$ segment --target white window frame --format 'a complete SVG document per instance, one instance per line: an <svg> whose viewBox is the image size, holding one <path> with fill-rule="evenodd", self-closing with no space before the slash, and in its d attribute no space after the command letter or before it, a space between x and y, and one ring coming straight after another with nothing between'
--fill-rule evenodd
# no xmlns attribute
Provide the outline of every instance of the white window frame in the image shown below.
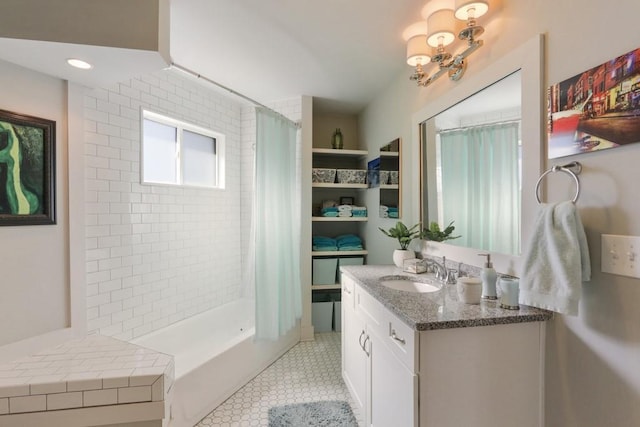
<svg viewBox="0 0 640 427"><path fill-rule="evenodd" d="M140 183L148 185L160 185L203 188L216 189L225 189L225 135L206 128L189 123L151 111L142 108L142 117L140 129ZM145 119L176 128L176 159L177 183L146 181L144 173L144 121ZM215 185L211 186L207 185L187 184L183 184L183 172L184 168L183 161L181 154L182 144L182 137L183 131L188 131L213 138L215 142Z"/></svg>

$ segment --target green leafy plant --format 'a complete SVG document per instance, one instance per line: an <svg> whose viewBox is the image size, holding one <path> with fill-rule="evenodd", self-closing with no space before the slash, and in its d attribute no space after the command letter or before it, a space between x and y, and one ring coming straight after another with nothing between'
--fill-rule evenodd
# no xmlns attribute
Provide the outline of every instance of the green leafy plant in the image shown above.
<svg viewBox="0 0 640 427"><path fill-rule="evenodd" d="M432 221L429 226L429 228L424 228L420 234L420 238L440 242L448 240L456 239L462 236L459 235L457 236L451 236L455 228L453 225L454 221L451 221L447 227L443 230L441 230L439 225L436 221Z"/></svg>
<svg viewBox="0 0 640 427"><path fill-rule="evenodd" d="M389 230L385 230L379 227L380 231L382 231L386 236L397 239L399 243L402 250L406 250L408 246L414 238L420 237L421 233L418 228L421 224L416 224L409 228L400 221L398 221L395 227L390 228Z"/></svg>

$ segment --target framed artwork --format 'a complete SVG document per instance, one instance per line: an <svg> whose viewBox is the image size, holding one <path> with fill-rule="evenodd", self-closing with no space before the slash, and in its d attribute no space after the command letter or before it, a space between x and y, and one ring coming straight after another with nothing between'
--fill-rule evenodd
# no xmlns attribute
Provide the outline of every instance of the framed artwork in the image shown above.
<svg viewBox="0 0 640 427"><path fill-rule="evenodd" d="M548 158L555 158L617 147L628 144L640 142L640 48L634 50L549 87L548 92Z"/></svg>
<svg viewBox="0 0 640 427"><path fill-rule="evenodd" d="M341 197L340 198L340 205L354 205L354 199L353 197L343 196Z"/></svg>
<svg viewBox="0 0 640 427"><path fill-rule="evenodd" d="M379 157L368 162L367 175L368 187L371 188L379 187L380 158Z"/></svg>
<svg viewBox="0 0 640 427"><path fill-rule="evenodd" d="M55 224L55 121L0 110L0 226Z"/></svg>

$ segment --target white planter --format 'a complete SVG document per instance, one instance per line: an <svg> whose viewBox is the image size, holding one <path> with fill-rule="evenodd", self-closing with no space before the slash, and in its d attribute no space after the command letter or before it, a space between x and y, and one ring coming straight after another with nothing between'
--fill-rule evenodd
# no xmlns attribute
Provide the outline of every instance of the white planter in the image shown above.
<svg viewBox="0 0 640 427"><path fill-rule="evenodd" d="M402 268L403 266L403 262L408 259L414 259L415 255L414 251L410 250L394 250L393 255L393 259L394 263L397 267Z"/></svg>

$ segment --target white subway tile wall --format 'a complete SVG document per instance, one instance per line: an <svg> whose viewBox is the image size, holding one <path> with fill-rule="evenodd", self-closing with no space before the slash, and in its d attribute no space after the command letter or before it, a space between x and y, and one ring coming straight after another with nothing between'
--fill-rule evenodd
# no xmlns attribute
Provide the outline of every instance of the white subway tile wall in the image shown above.
<svg viewBox="0 0 640 427"><path fill-rule="evenodd" d="M86 337L71 340L52 348L45 349L35 354L8 363L0 364L0 415L58 410L64 409L156 401L164 401L169 394L175 376L173 357L129 343L100 335L91 335Z"/></svg>
<svg viewBox="0 0 640 427"><path fill-rule="evenodd" d="M87 90L84 100L85 197L87 300L88 331L128 340L153 331L253 292L242 285L242 267L248 244L253 183L253 161L255 137L255 114L253 109L170 71L162 71L101 89ZM142 108L220 132L226 135L226 189L220 190L140 184L140 129ZM273 108L294 120L301 118L301 98L272 103Z"/></svg>
<svg viewBox="0 0 640 427"><path fill-rule="evenodd" d="M240 213L241 166L240 162L241 104L166 70L103 89L90 90L85 93L85 128L86 256L88 331L129 340L239 297L242 255L239 235L242 228ZM142 108L160 113L226 134L226 189L220 190L140 184L140 128Z"/></svg>

